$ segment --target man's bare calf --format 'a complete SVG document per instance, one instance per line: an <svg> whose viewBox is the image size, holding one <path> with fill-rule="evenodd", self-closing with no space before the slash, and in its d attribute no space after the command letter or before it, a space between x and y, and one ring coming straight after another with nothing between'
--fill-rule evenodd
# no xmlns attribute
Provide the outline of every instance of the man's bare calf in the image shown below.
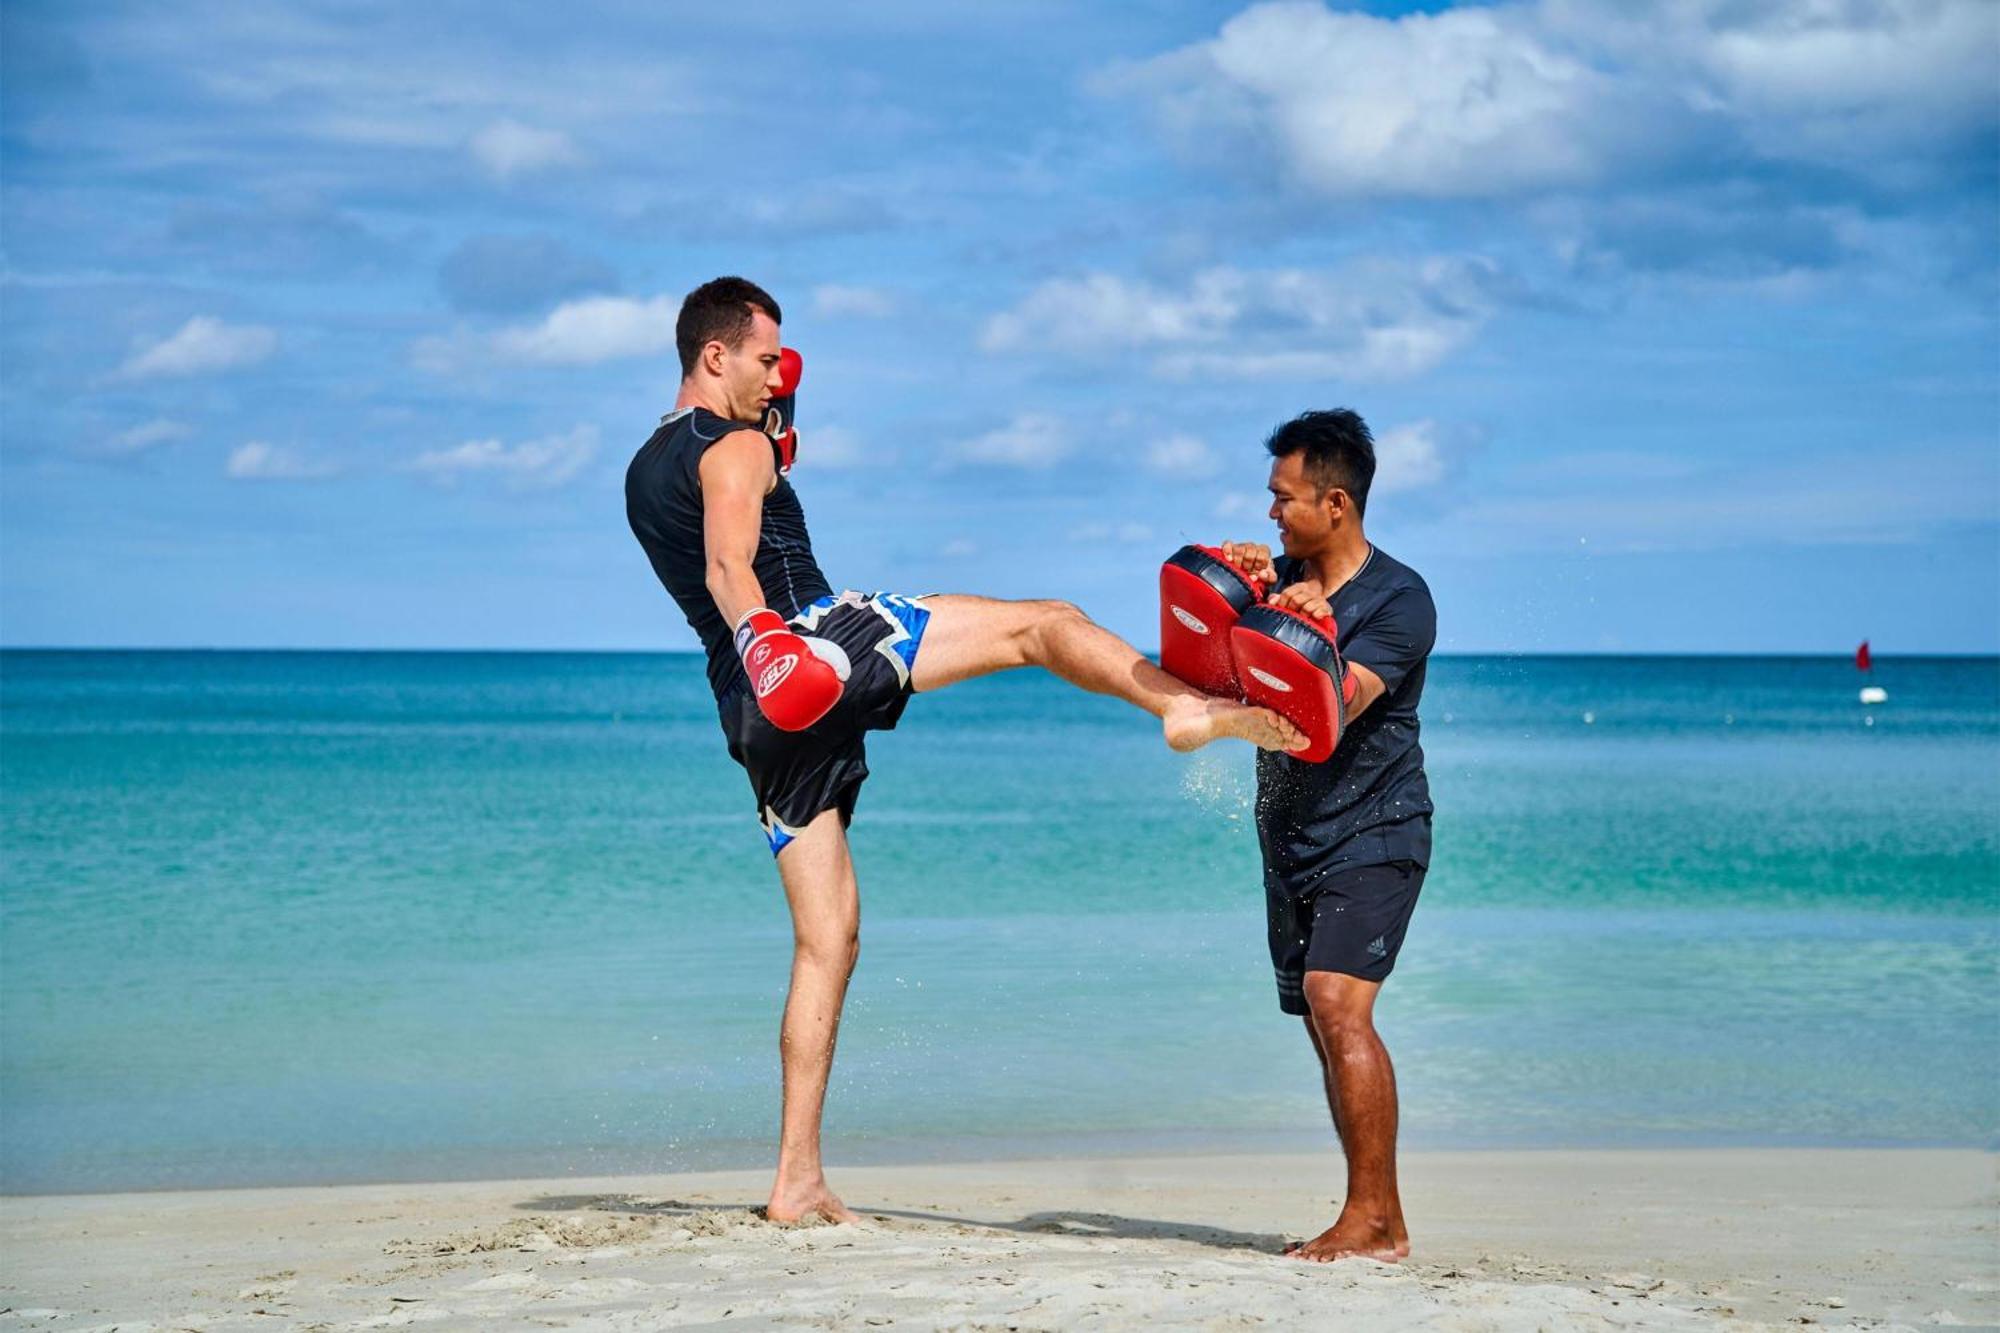
<svg viewBox="0 0 2000 1333"><path fill-rule="evenodd" d="M821 1119L845 992L858 957L859 902L857 882L838 810L827 810L802 829L777 860L796 932L794 956L780 1039L783 1079L781 1140L778 1168L765 1213L771 1221L789 1223L816 1216L835 1223L858 1220L826 1184L821 1157Z"/></svg>
<svg viewBox="0 0 2000 1333"><path fill-rule="evenodd" d="M1372 1008L1381 984L1334 972L1308 971L1303 981L1309 1010L1305 1025L1320 1065L1328 1102L1347 1162L1347 1194L1335 1223L1313 1239L1286 1251L1292 1257L1319 1263L1356 1256L1394 1263L1409 1254L1410 1246L1397 1183L1395 1155L1398 1109L1393 1064L1372 1023Z"/></svg>

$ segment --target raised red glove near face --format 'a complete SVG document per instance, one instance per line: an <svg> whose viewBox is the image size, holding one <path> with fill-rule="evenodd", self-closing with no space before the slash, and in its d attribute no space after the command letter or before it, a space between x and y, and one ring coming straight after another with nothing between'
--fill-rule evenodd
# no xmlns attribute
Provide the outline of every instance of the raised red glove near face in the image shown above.
<svg viewBox="0 0 2000 1333"><path fill-rule="evenodd" d="M851 668L844 650L828 640L797 635L776 611L760 607L748 611L736 627L735 642L755 698L766 719L783 731L805 730L825 716L839 700Z"/></svg>
<svg viewBox="0 0 2000 1333"><path fill-rule="evenodd" d="M795 349L781 348L779 369L780 381L778 389L767 406L763 430L772 440L778 455L778 471L782 474L789 472L796 458L798 435L795 425L795 396L802 374L802 357Z"/></svg>

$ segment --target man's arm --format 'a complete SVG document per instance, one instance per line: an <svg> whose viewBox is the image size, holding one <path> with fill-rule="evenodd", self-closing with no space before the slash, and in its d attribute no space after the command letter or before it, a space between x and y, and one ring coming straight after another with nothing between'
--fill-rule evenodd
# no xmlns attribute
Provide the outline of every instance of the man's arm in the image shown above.
<svg viewBox="0 0 2000 1333"><path fill-rule="evenodd" d="M1387 692L1384 682L1371 668L1355 662L1347 662L1346 667L1357 683L1353 700L1346 705L1346 716L1350 723Z"/></svg>
<svg viewBox="0 0 2000 1333"><path fill-rule="evenodd" d="M760 432L748 429L732 433L705 451L698 468L703 497L707 588L726 624L734 627L748 611L765 605L764 593L752 567L759 539L763 499L774 484L775 472L770 439Z"/></svg>
<svg viewBox="0 0 2000 1333"><path fill-rule="evenodd" d="M1350 719L1366 709L1368 705L1402 684L1408 673L1429 656L1436 639L1436 611L1428 590L1420 586L1403 590L1369 617L1347 644L1344 655L1348 669L1357 681L1357 694L1348 711Z"/></svg>
<svg viewBox="0 0 2000 1333"><path fill-rule="evenodd" d="M698 466L703 492L706 585L719 611L730 625L757 705L774 726L786 731L803 731L824 717L840 700L850 669L845 653L831 641L797 635L778 612L768 608L753 566L760 534L762 502L776 481L771 439L758 430L745 430L732 433L707 450Z"/></svg>

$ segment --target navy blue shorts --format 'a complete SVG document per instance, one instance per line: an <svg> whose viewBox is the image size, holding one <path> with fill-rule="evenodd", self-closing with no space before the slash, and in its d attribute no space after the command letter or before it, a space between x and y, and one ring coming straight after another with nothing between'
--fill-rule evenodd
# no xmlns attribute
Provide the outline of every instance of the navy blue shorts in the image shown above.
<svg viewBox="0 0 2000 1333"><path fill-rule="evenodd" d="M1306 971L1332 971L1375 982L1384 981L1393 969L1427 870L1411 860L1337 870L1319 880L1310 896L1294 894L1279 876L1266 873L1267 923L1281 1009L1288 1014L1307 1015L1303 984Z"/></svg>
<svg viewBox="0 0 2000 1333"><path fill-rule="evenodd" d="M832 641L845 651L852 669L838 704L823 718L805 731L787 732L774 727L762 714L744 679L717 703L730 754L747 771L760 817L774 857L816 816L837 808L844 823L851 820L859 789L868 774L863 737L866 731L894 729L911 694L911 672L931 613L921 600L895 594L846 591L811 602L790 622L795 631Z"/></svg>

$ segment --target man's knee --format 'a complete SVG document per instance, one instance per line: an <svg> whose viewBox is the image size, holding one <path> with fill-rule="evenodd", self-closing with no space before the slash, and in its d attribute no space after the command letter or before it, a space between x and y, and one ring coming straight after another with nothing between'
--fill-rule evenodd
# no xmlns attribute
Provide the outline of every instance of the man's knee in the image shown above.
<svg viewBox="0 0 2000 1333"><path fill-rule="evenodd" d="M795 934L795 956L802 962L814 968L851 975L857 963L859 946L858 922L850 924Z"/></svg>
<svg viewBox="0 0 2000 1333"><path fill-rule="evenodd" d="M1024 607L1028 614L1024 617L1023 636L1031 655L1038 658L1046 654L1063 635L1090 623L1088 616L1074 603L1057 598L1027 602Z"/></svg>
<svg viewBox="0 0 2000 1333"><path fill-rule="evenodd" d="M1357 1039L1373 1037L1372 1011L1374 995L1380 986L1341 973L1310 971L1305 975L1304 988L1311 1026L1323 1047L1334 1048Z"/></svg>

